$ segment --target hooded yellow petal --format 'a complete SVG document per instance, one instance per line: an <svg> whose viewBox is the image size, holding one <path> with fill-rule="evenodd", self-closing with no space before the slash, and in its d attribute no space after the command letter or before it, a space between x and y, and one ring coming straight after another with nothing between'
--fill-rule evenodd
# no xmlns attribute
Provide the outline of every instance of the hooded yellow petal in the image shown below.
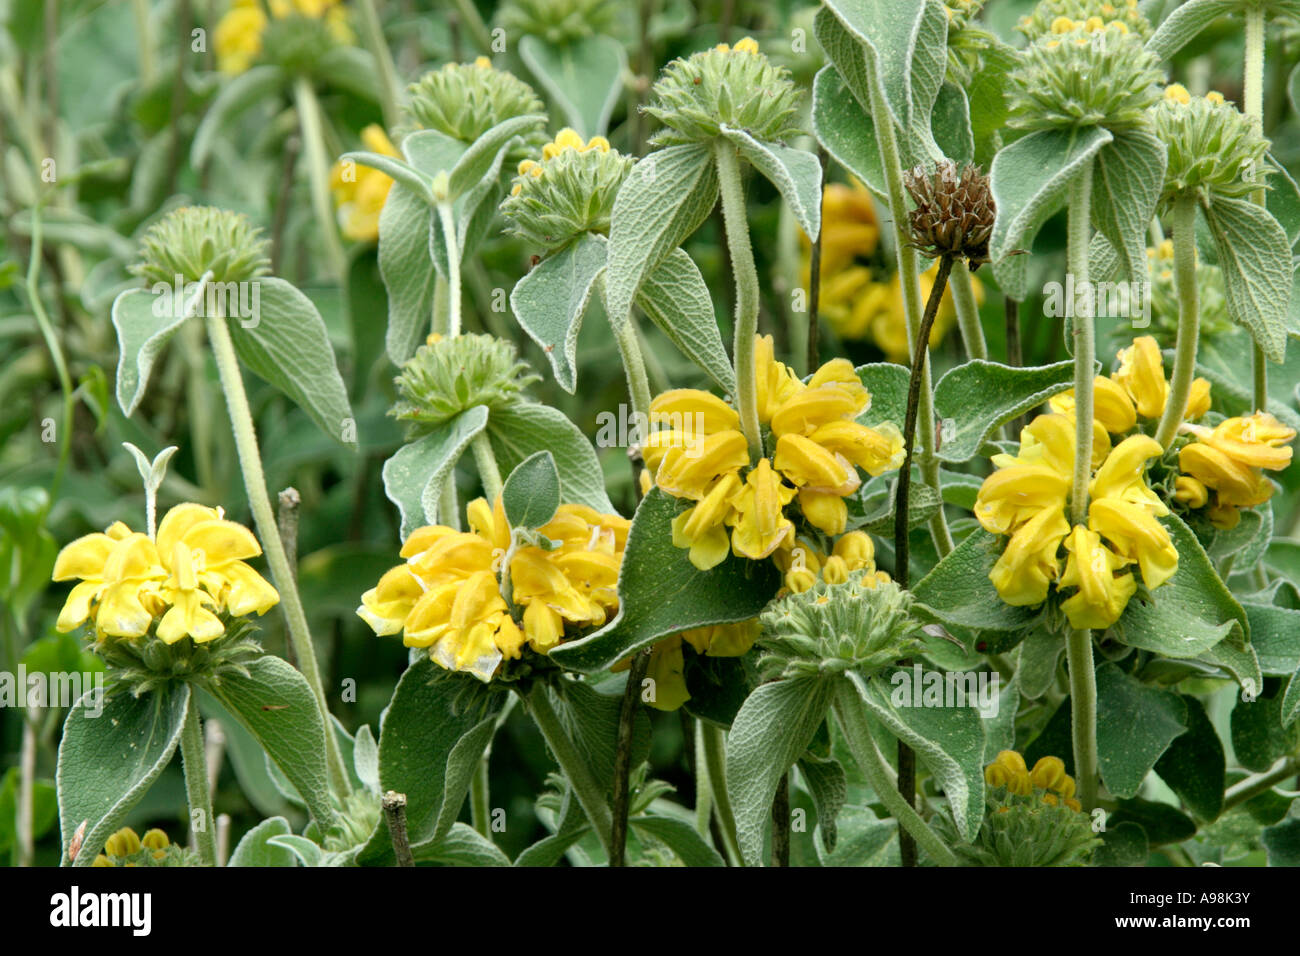
<svg viewBox="0 0 1300 956"><path fill-rule="evenodd" d="M748 443L741 432L732 430L707 435L696 447L670 448L663 458L656 476L656 485L671 495L699 500L703 498L719 477L739 469L749 463Z"/></svg>
<svg viewBox="0 0 1300 956"><path fill-rule="evenodd" d="M1090 494L1092 498L1114 497L1145 507L1158 517L1168 514L1168 510L1161 500L1146 484L1144 478L1146 460L1162 456L1163 449L1159 442L1149 436L1138 434L1124 440L1112 450L1090 484Z"/></svg>
<svg viewBox="0 0 1300 956"><path fill-rule="evenodd" d="M861 481L853 465L844 457L828 450L810 439L798 434L785 434L778 439L773 464L783 477L799 488L834 495L848 495L857 489Z"/></svg>
<svg viewBox="0 0 1300 956"><path fill-rule="evenodd" d="M1091 501L1089 508L1089 528L1107 539L1117 554L1128 561L1136 561L1140 566L1144 583L1153 589L1166 582L1176 571L1178 564L1178 554L1166 530L1146 508L1118 498L1108 497Z"/></svg>
<svg viewBox="0 0 1300 956"><path fill-rule="evenodd" d="M223 517L218 510L194 503L181 503L169 509L158 524L156 535L156 543L160 554L170 559L174 546L192 526L201 522L219 520Z"/></svg>
<svg viewBox="0 0 1300 956"><path fill-rule="evenodd" d="M782 508L795 496L795 490L782 483L780 474L773 470L769 460L764 457L747 475L745 485L731 501L738 514L732 536L733 548L738 555L754 560L764 559L794 535L793 523L783 515Z"/></svg>
<svg viewBox="0 0 1300 956"><path fill-rule="evenodd" d="M1069 556L1060 583L1061 588L1078 587L1077 593L1063 602L1062 606L1073 628L1105 630L1117 621L1137 587L1131 573L1114 574L1124 568L1127 562L1102 544L1098 534L1079 524L1070 533L1065 543Z"/></svg>
<svg viewBox="0 0 1300 956"><path fill-rule="evenodd" d="M1014 606L1034 606L1046 600L1049 585L1059 574L1058 550L1069 529L1062 506L1042 508L1013 535L989 575L1004 602Z"/></svg>
<svg viewBox="0 0 1300 956"><path fill-rule="evenodd" d="M64 581L76 578L85 580L102 578L109 556L117 542L106 534L94 533L76 539L61 549L56 559L52 575L52 581Z"/></svg>
<svg viewBox="0 0 1300 956"><path fill-rule="evenodd" d="M998 470L985 479L978 493L974 512L983 527L994 534L1010 534L1044 509L1062 509L1070 489L1070 479L1049 465L1013 465Z"/></svg>
<svg viewBox="0 0 1300 956"><path fill-rule="evenodd" d="M650 422L675 430L695 434L711 434L722 431L739 429L739 413L724 401L708 392L694 389L677 389L659 394L650 404Z"/></svg>
<svg viewBox="0 0 1300 956"><path fill-rule="evenodd" d="M1125 389L1136 405L1138 413L1147 418L1159 418L1167 401L1169 387L1164 375L1163 360L1158 343L1150 335L1135 339L1132 346L1119 352L1120 367L1111 377Z"/></svg>
<svg viewBox="0 0 1300 956"><path fill-rule="evenodd" d="M847 524L847 506L843 497L835 494L801 489L798 494L799 508L810 525L831 536L842 534Z"/></svg>

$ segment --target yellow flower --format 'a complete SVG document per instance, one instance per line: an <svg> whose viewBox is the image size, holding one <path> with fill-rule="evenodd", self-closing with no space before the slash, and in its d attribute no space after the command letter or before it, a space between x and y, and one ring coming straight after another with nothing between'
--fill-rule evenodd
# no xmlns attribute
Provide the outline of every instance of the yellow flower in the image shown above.
<svg viewBox="0 0 1300 956"><path fill-rule="evenodd" d="M1105 629L1117 621L1137 587L1131 573L1114 574L1125 567L1126 561L1101 543L1099 535L1078 524L1066 538L1065 545L1069 555L1059 587L1078 587L1077 593L1063 602L1062 606L1072 627L1082 629Z"/></svg>
<svg viewBox="0 0 1300 956"><path fill-rule="evenodd" d="M722 562L730 551L730 537L725 523L732 513L731 499L740 491L741 483L735 473L722 475L699 503L676 516L672 523L673 544L678 548L690 548L690 560L698 569L707 570Z"/></svg>
<svg viewBox="0 0 1300 956"><path fill-rule="evenodd" d="M1136 424L1136 411L1133 402L1124 388L1108 377L1097 376L1094 381L1094 416L1110 434L1122 434L1132 429ZM1075 407L1074 390L1071 389L1050 399L1049 404L1054 412L1073 416Z"/></svg>
<svg viewBox="0 0 1300 956"><path fill-rule="evenodd" d="M1044 510L1062 510L1070 490L1070 478L1047 464L1022 464L1000 468L984 480L978 493L974 512L977 519L986 530L995 534L1011 534Z"/></svg>
<svg viewBox="0 0 1300 956"><path fill-rule="evenodd" d="M278 602L278 592L242 560L262 553L253 535L243 526L222 519L220 510L186 502L169 510L159 525L155 541L117 521L106 533L83 536L65 547L57 557L52 577L56 581L81 579L69 595L55 625L62 632L70 631L93 617L98 635L125 638L143 637L159 616L157 636L170 645L186 636L203 643L226 633L217 613L224 611L236 617L264 613Z"/></svg>
<svg viewBox="0 0 1300 956"><path fill-rule="evenodd" d="M1175 481L1175 488L1174 499L1184 504L1189 508L1194 510L1205 506L1208 500L1208 491L1205 485L1198 480L1189 476L1179 475Z"/></svg>
<svg viewBox="0 0 1300 956"><path fill-rule="evenodd" d="M1169 387L1164 375L1162 355L1155 339L1149 335L1134 339L1132 346L1119 351L1120 367L1111 378L1124 387L1136 405L1138 413L1147 418L1160 418L1167 400Z"/></svg>
<svg viewBox="0 0 1300 956"><path fill-rule="evenodd" d="M1107 539L1117 554L1127 561L1135 561L1139 564L1144 582L1152 590L1165 583L1176 571L1178 564L1178 554L1166 530L1146 507L1115 497L1106 497L1093 500L1089 506L1089 528Z"/></svg>
<svg viewBox="0 0 1300 956"><path fill-rule="evenodd" d="M783 515L782 508L795 496L795 490L785 485L780 474L772 469L769 459L763 458L747 475L744 486L732 499L732 505L737 513L732 536L732 548L740 556L754 560L764 559L794 535L793 523Z"/></svg>
<svg viewBox="0 0 1300 956"><path fill-rule="evenodd" d="M1010 793L1027 796L1033 793L1029 773L1023 757L1016 751L1003 750L999 753L993 762L985 770L985 782L992 787L1005 787Z"/></svg>
<svg viewBox="0 0 1300 956"><path fill-rule="evenodd" d="M236 0L231 8L222 16L213 32L214 50L220 71L229 74L242 73L250 67L262 49L262 34L268 22L267 16L255 0Z"/></svg>
<svg viewBox="0 0 1300 956"><path fill-rule="evenodd" d="M1189 425L1183 428L1196 436L1196 440L1182 448L1179 455L1179 469L1215 492L1218 521L1233 520L1227 517L1226 508L1252 507L1265 502L1272 496L1273 486L1263 474L1263 469L1279 471L1289 466L1293 452L1289 445L1297 433L1266 412L1257 412L1250 416L1225 419L1212 429Z"/></svg>
<svg viewBox="0 0 1300 956"><path fill-rule="evenodd" d="M661 461L655 478L656 484L672 496L702 500L720 476L735 472L749 464L748 444L742 432L729 430L704 436L691 446L681 446L668 449Z"/></svg>
<svg viewBox="0 0 1300 956"><path fill-rule="evenodd" d="M361 241L376 241L379 234L379 218L393 182L389 176L378 170L352 163L346 167L338 162L331 173L331 186L341 229L346 238ZM400 153L389 139L381 126L372 123L361 132L361 139L366 149L373 153L400 158Z"/></svg>
<svg viewBox="0 0 1300 956"><path fill-rule="evenodd" d="M141 839L131 827L124 827L110 836L105 843L105 850L108 855L116 857L125 857L134 855L142 849Z"/></svg>
<svg viewBox="0 0 1300 956"><path fill-rule="evenodd" d="M1032 606L1040 604L1046 599L1050 583L1056 579L1060 570L1057 553L1063 540L1069 531L1069 525L1065 518L1063 506L1041 508L1012 535L1003 553L993 567L989 576L1003 601L1014 606Z"/></svg>
<svg viewBox="0 0 1300 956"><path fill-rule="evenodd" d="M652 647L645 678L653 681L653 694L648 702L650 706L662 711L675 711L691 698L684 677L683 635L677 634L658 642ZM631 659L610 669L616 671L626 669Z"/></svg>
<svg viewBox="0 0 1300 956"><path fill-rule="evenodd" d="M1149 436L1138 434L1126 439L1112 450L1090 484L1090 495L1092 499L1115 498L1146 507L1153 515L1160 516L1168 515L1168 510L1161 500L1146 484L1144 478L1145 464L1148 459L1160 456L1163 452L1161 445Z"/></svg>
<svg viewBox="0 0 1300 956"><path fill-rule="evenodd" d="M466 507L469 533L443 526L422 527L411 533L400 552L406 563L390 570L364 595L356 613L380 636L403 632L404 645L427 648L431 659L448 669L466 671L487 681L503 660L520 658L524 644L543 654L564 639L567 626L599 627L618 609L617 580L630 522L617 515L604 515L583 505L564 504L538 532L556 544L549 552L531 544L512 549L512 533L499 497L492 506L478 498ZM502 594L500 574L507 555L512 604L522 610L518 620Z"/></svg>

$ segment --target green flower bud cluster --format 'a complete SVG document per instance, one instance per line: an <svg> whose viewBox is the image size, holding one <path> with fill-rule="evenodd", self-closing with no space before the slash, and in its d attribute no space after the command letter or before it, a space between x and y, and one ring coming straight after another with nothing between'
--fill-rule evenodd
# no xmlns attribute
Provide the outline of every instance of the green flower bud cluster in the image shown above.
<svg viewBox="0 0 1300 956"><path fill-rule="evenodd" d="M608 235L612 210L619 189L633 167L633 159L613 150L602 137L594 137L586 143L572 130L565 129L543 149L541 162L529 159L521 162L509 195L500 208L508 221L507 230L544 254L559 250L588 231Z"/></svg>
<svg viewBox="0 0 1300 956"><path fill-rule="evenodd" d="M341 43L325 18L297 15L292 15L284 18L273 17L268 23L262 37L263 50L260 61L280 66L288 74L307 76L314 74L323 57Z"/></svg>
<svg viewBox="0 0 1300 956"><path fill-rule="evenodd" d="M1081 27L1085 29L1104 29L1118 23L1125 31L1139 35L1144 43L1155 32L1150 22L1140 10L1138 0L1041 0L1030 15L1022 18L1016 28L1029 39L1031 44L1048 35L1057 35Z"/></svg>
<svg viewBox="0 0 1300 956"><path fill-rule="evenodd" d="M214 282L238 282L255 278L270 271L269 243L244 215L210 207L181 207L170 212L147 229L141 243L141 261L130 268L132 272L149 282L173 283L178 274L187 282L196 282L210 270Z"/></svg>
<svg viewBox="0 0 1300 956"><path fill-rule="evenodd" d="M800 94L788 71L772 64L748 36L732 47L724 44L669 63L653 87L654 103L645 110L668 127L650 138L653 145L666 146L713 140L720 135L720 125L740 128L761 141L781 141L800 132L795 123L800 109Z"/></svg>
<svg viewBox="0 0 1300 956"><path fill-rule="evenodd" d="M1149 108L1159 100L1163 76L1158 58L1144 48L1141 38L1135 34L1110 28L1093 32L1079 30L1043 37L1023 51L1021 63L1010 75L1010 126L1031 130L1101 126L1113 131L1149 124Z"/></svg>
<svg viewBox="0 0 1300 956"><path fill-rule="evenodd" d="M1102 842L1092 830L1090 816L1063 805L1054 806L1042 801L1040 796L1021 796L1007 793L1004 788L992 788L986 799L987 811L980 832L972 844L963 843L946 809L934 818L936 830L952 849L961 865L984 867L1065 867L1086 865L1094 849Z"/></svg>
<svg viewBox="0 0 1300 956"><path fill-rule="evenodd" d="M945 9L948 17L948 31L950 42L955 34L967 28L979 15L987 0L944 0Z"/></svg>
<svg viewBox="0 0 1300 956"><path fill-rule="evenodd" d="M486 57L480 57L472 64L449 63L437 70L428 72L408 87L408 100L404 115L404 130L432 129L467 144L474 142L486 131L510 118L526 115L545 116L543 104L531 86L510 73L494 68ZM540 129L523 138L534 147L539 146L545 135Z"/></svg>
<svg viewBox="0 0 1300 956"><path fill-rule="evenodd" d="M1181 193L1194 190L1203 202L1218 198L1244 198L1265 185L1266 168L1262 162L1270 144L1263 136L1257 122L1247 117L1216 93L1203 97L1189 97L1181 87L1173 85L1152 112L1155 131L1168 148L1168 161L1161 203L1170 204Z"/></svg>
<svg viewBox="0 0 1300 956"><path fill-rule="evenodd" d="M349 794L341 800L334 798L338 822L325 834L323 849L332 852L343 852L366 843L370 838L379 822L381 814L380 798L374 793L364 790L359 790Z"/></svg>
<svg viewBox="0 0 1300 956"><path fill-rule="evenodd" d="M510 0L501 8L500 23L511 37L523 35L534 36L553 46L561 46L597 34L610 32L613 20L613 8L611 0Z"/></svg>
<svg viewBox="0 0 1300 956"><path fill-rule="evenodd" d="M395 417L412 423L416 431L422 433L477 405L495 409L521 401L523 388L538 379L518 357L513 344L489 335L468 334L450 338L434 336L408 360L395 380L400 397L391 412Z"/></svg>
<svg viewBox="0 0 1300 956"><path fill-rule="evenodd" d="M247 665L266 653L256 637L258 626L247 618L230 616L222 612L219 616L225 626L225 634L218 639L201 643L191 640L183 640L169 644L157 637L152 631L137 639L127 640L106 636L91 643L91 649L104 660L107 672L105 691L109 695L128 690L137 698L179 682L195 682L218 686L225 675L232 674L249 677Z"/></svg>
<svg viewBox="0 0 1300 956"><path fill-rule="evenodd" d="M880 581L875 572L863 569L851 573L845 582L831 585L822 580L802 593L794 593L771 604L761 617L762 633L759 642L765 652L758 665L766 678L791 678L843 673L852 669L866 677L922 649L922 624L911 613L912 595L892 582Z"/></svg>

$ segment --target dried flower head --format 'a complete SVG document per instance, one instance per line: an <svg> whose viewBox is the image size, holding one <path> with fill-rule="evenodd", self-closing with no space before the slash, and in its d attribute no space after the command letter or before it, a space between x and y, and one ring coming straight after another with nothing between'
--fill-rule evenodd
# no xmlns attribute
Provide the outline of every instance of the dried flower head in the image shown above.
<svg viewBox="0 0 1300 956"><path fill-rule="evenodd" d="M912 243L930 258L945 255L966 258L974 269L988 261L988 245L994 225L996 208L991 192L989 179L977 166L968 164L959 171L955 163L944 159L930 171L919 165L904 175L905 186L916 205L909 217Z"/></svg>

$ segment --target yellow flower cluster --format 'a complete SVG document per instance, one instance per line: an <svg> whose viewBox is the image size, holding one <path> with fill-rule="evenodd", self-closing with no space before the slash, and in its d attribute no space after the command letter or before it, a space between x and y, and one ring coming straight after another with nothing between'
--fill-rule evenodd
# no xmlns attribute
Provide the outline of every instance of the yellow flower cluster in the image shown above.
<svg viewBox="0 0 1300 956"><path fill-rule="evenodd" d="M1138 412L1149 418L1159 415L1167 398L1168 384L1153 372L1150 353L1140 340L1122 353L1120 381L1097 377L1088 524L1071 527L1065 516L1072 486L1075 452L1075 419L1072 401L1057 401L1053 413L1038 416L1022 430L1019 454L993 456L997 470L981 484L974 514L987 531L1011 538L989 575L1003 600L1014 606L1041 605L1054 581L1058 588L1078 588L1062 605L1072 627L1103 629L1117 621L1137 587L1128 565L1136 563L1148 588L1162 586L1177 570L1178 555L1166 529L1156 520L1168 514L1168 508L1144 482L1145 462L1164 453L1159 443L1143 433L1129 435L1112 448L1108 432L1121 433L1134 427ZM1062 574L1059 551L1063 545L1067 554ZM1157 347L1154 370L1159 372ZM1208 385L1203 400L1208 409Z"/></svg>
<svg viewBox="0 0 1300 956"><path fill-rule="evenodd" d="M340 226L345 237L359 241L376 241L379 234L379 218L394 180L381 171L354 163L344 164L340 162L335 164L331 174L331 186ZM362 143L369 152L401 159L401 155L379 124L370 124L361 133Z"/></svg>
<svg viewBox="0 0 1300 956"><path fill-rule="evenodd" d="M263 34L269 21L267 14L259 0L235 0L219 21L213 32L213 42L219 70L228 74L238 74L247 70L261 53ZM341 42L350 43L354 37L347 23L347 14L341 0L269 0L270 15L279 20L296 15L325 20L334 36Z"/></svg>
<svg viewBox="0 0 1300 956"><path fill-rule="evenodd" d="M785 588L794 593L803 593L815 586L819 579L829 585L845 584L852 572L864 569L869 573L862 578L865 585L874 588L874 582L890 581L888 573L876 570L874 544L867 532L853 531L837 537L829 556L805 539L798 539L793 547L776 551L773 559L781 570Z"/></svg>
<svg viewBox="0 0 1300 956"><path fill-rule="evenodd" d="M223 635L226 627L217 615L223 611L234 617L264 613L279 601L278 592L244 561L261 554L261 548L247 527L223 519L223 511L187 502L170 509L159 524L155 538L130 530L123 522L116 522L104 532L83 536L64 547L56 559L52 577L55 581L81 580L70 593L55 626L65 633L92 619L98 637L138 638L145 635L158 617L156 636L170 645L188 636L201 644Z"/></svg>
<svg viewBox="0 0 1300 956"><path fill-rule="evenodd" d="M739 52L743 52L753 54L759 54L760 50L758 43L751 37L746 36L739 41L733 47L726 43L720 43L714 48L719 52L725 53L733 50Z"/></svg>
<svg viewBox="0 0 1300 956"><path fill-rule="evenodd" d="M1100 16L1090 16L1083 20L1073 20L1064 16L1056 18L1051 25L1051 33L1057 36L1062 36L1078 32L1085 35L1109 31L1113 31L1127 35L1130 31L1128 24L1122 19L1113 19L1107 20ZM1079 37L1083 42L1087 42L1084 37ZM1112 15L1119 13L1112 9ZM1136 11L1136 4L1131 8Z"/></svg>
<svg viewBox="0 0 1300 956"><path fill-rule="evenodd" d="M867 261L875 257L879 246L880 230L869 191L856 181L851 185L833 183L824 187L819 302L819 313L842 340L872 340L891 362L908 364L909 344L901 285L897 276L885 277ZM956 314L950 291L946 290L930 333L930 347L938 346L953 324ZM811 272L811 244L801 232L803 248L803 284L807 289ZM938 271L937 261L920 278L923 299L928 298ZM974 282L978 302L983 302L984 291L978 278Z"/></svg>
<svg viewBox="0 0 1300 956"><path fill-rule="evenodd" d="M645 676L654 681L652 697L647 702L650 706L662 711L675 711L691 698L684 677L684 644L689 644L698 655L713 657L740 657L749 651L761 632L760 619L754 618L746 621L695 628L668 637L653 645ZM631 663L630 658L613 665L610 671L619 672L628 669Z"/></svg>
<svg viewBox="0 0 1300 956"><path fill-rule="evenodd" d="M1279 471L1289 466L1293 452L1289 445L1297 433L1266 412L1257 412L1249 416L1226 419L1212 428L1184 424L1181 431L1194 435L1196 439L1179 450L1179 467L1183 474L1176 479L1174 498L1194 510L1208 505L1210 489L1214 491L1214 500L1207 512L1213 525L1225 529L1235 527L1240 520L1240 508L1249 508L1267 502L1273 493L1273 485L1263 474L1264 469Z"/></svg>
<svg viewBox="0 0 1300 956"><path fill-rule="evenodd" d="M423 526L410 534L399 553L407 561L385 573L376 586L365 593L357 612L379 636L402 632L405 646L427 648L431 658L445 668L469 672L487 681L503 659L519 659L524 644L543 654L563 640L566 626L599 627L618 609L617 578L630 522L616 515L602 514L584 505L564 504L539 533L558 545L549 551L537 546L512 546L512 533L499 497L493 507L480 497L466 508L470 532L461 532L445 526ZM522 609L522 628L512 614L511 603Z"/></svg>
<svg viewBox="0 0 1300 956"><path fill-rule="evenodd" d="M1184 85L1174 82L1166 87L1164 93L1164 98L1169 101L1185 105L1190 105L1192 96ZM1205 99L1209 102L1217 105L1225 102L1225 98L1220 92L1211 91L1205 95Z"/></svg>
<svg viewBox="0 0 1300 956"><path fill-rule="evenodd" d="M161 829L149 829L142 838L131 827L125 827L111 835L105 842L104 852L97 855L91 867L115 867L119 865L117 860L127 860L120 865L134 867L140 864L128 860L147 848L155 861L161 861L166 858L170 840Z"/></svg>
<svg viewBox="0 0 1300 956"><path fill-rule="evenodd" d="M656 485L670 495L695 502L672 521L673 544L690 550L690 561L703 571L718 565L730 553L759 561L794 544L795 526L783 509L796 498L806 522L830 536L842 533L847 525L846 497L860 486L859 466L874 476L900 467L904 455L902 434L891 423L872 430L853 419L869 406L870 396L847 359L836 359L823 365L805 385L787 366L774 360L772 338L764 335L756 341L757 406L760 424L768 427L775 442L774 454L752 462L736 409L704 390L680 389L662 393L650 405L651 426L661 426L647 437L642 454Z"/></svg>
<svg viewBox="0 0 1300 956"><path fill-rule="evenodd" d="M530 159L524 159L518 164L517 171L519 176L531 176L535 178L542 178L545 162L560 155L564 150L571 149L581 153L593 150L608 153L610 149L609 141L604 136L594 136L584 143L581 136L575 130L566 127L557 134L554 141L543 146L541 162ZM523 187L517 183L511 189L511 195L518 195Z"/></svg>
<svg viewBox="0 0 1300 956"><path fill-rule="evenodd" d="M1055 756L1044 757L1037 761L1033 769L1029 770L1022 755L1014 751L1005 750L1000 752L993 762L985 768L985 782L991 787L1003 787L1011 794L1030 798L1037 792L1042 802L1050 806L1064 805L1076 811L1081 811L1081 805L1075 797L1075 781L1066 773L1063 761Z"/></svg>

